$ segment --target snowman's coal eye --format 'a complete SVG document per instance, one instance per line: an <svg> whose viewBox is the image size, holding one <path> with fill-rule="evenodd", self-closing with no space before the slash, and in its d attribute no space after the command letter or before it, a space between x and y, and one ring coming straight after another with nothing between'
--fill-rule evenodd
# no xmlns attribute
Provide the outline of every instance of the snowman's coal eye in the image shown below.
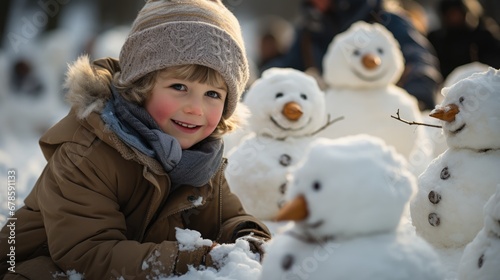
<svg viewBox="0 0 500 280"><path fill-rule="evenodd" d="M294 257L292 255L288 254L283 257L281 265L284 270L286 271L290 269L293 266L294 262Z"/></svg>
<svg viewBox="0 0 500 280"><path fill-rule="evenodd" d="M353 55L358 56L361 54L359 50L357 50L357 49L353 51Z"/></svg>
<svg viewBox="0 0 500 280"><path fill-rule="evenodd" d="M312 186L313 190L318 191L321 189L321 184L319 182L315 181Z"/></svg>
<svg viewBox="0 0 500 280"><path fill-rule="evenodd" d="M385 51L381 48L377 48L377 52L380 54L383 54L384 52Z"/></svg>
<svg viewBox="0 0 500 280"><path fill-rule="evenodd" d="M483 265L484 261L484 254L482 254L478 260L478 266L480 269Z"/></svg>
<svg viewBox="0 0 500 280"><path fill-rule="evenodd" d="M464 97L460 97L459 100L460 103L463 103L464 99Z"/></svg>
<svg viewBox="0 0 500 280"><path fill-rule="evenodd" d="M279 163L283 166L288 166L290 165L292 160L291 156L287 154L282 154L284 155L281 155L279 159Z"/></svg>
<svg viewBox="0 0 500 280"><path fill-rule="evenodd" d="M300 94L300 96L303 100L307 100L307 95L305 94Z"/></svg>
<svg viewBox="0 0 500 280"><path fill-rule="evenodd" d="M284 94L280 92L276 94L275 97L276 98L280 98L284 96Z"/></svg>

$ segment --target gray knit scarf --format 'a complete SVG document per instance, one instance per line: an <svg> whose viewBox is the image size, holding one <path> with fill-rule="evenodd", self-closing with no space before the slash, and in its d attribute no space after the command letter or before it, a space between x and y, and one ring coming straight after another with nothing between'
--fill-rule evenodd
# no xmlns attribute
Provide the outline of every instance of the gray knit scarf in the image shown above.
<svg viewBox="0 0 500 280"><path fill-rule="evenodd" d="M138 150L148 156L156 159L160 162L172 181L172 190L183 184L199 187L205 185L218 170L222 161L223 143L221 139L206 139L183 151L180 145L175 138L163 132L156 122L144 108L126 100L112 87L113 96L107 103L100 116L110 129L123 141L128 145Z"/></svg>

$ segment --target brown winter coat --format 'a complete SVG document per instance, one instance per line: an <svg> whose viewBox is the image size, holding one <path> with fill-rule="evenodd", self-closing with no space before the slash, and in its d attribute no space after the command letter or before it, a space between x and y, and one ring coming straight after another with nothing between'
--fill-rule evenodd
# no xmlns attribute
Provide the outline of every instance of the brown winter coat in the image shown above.
<svg viewBox="0 0 500 280"><path fill-rule="evenodd" d="M158 162L127 146L106 128L98 113L109 96L109 79L101 75L105 71L117 71L117 61L105 60L100 62L100 67L91 65L86 57L76 62L68 72L69 95L73 103L72 111L41 138L40 143L44 155L48 162L36 185L25 200L25 205L16 212L16 237L15 242L16 272L32 279L50 279L57 268L64 272L72 270L84 275L86 279L115 279L122 276L126 279L140 279L158 274L185 273L188 264L200 264L208 248L201 248L196 251L179 251L175 236L177 228L187 228L201 232L203 238L210 239L220 243L232 243L238 237L254 232L258 236L270 238L267 228L255 218L245 213L237 197L231 193L223 175L224 163L208 185L198 188L184 185L170 193L170 181ZM8 270L7 256L10 246L6 246L9 229L4 226L0 235L0 278Z"/></svg>

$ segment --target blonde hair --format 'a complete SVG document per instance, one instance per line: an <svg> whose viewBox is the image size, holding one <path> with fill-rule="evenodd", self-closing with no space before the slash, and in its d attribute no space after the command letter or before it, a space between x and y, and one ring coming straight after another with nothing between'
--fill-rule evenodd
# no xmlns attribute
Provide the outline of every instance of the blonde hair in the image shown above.
<svg viewBox="0 0 500 280"><path fill-rule="evenodd" d="M113 84L121 95L127 100L142 106L144 106L145 101L149 98L158 76L162 71L167 71L167 77L174 77L178 79L184 79L193 82L195 81L200 83L207 84L211 86L223 88L227 89L227 85L222 75L213 69L202 65L191 64L189 65L184 65L168 67L168 68L151 72L132 83L120 83L120 73L116 74L113 80ZM225 134L234 130L239 127L242 121L240 116L237 112L227 119L222 117L214 132L208 137L220 138ZM228 98L226 97L223 115L226 110Z"/></svg>

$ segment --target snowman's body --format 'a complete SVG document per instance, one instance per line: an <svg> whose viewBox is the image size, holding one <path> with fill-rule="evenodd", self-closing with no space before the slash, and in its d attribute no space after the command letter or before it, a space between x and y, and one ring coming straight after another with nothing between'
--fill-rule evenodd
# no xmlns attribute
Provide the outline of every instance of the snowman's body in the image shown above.
<svg viewBox="0 0 500 280"><path fill-rule="evenodd" d="M268 248L263 265L261 279L322 279L393 280L412 279L443 280L440 263L429 244L416 236L398 236L392 233L372 235L361 238L356 238L340 241L312 242L302 240L287 232L275 237Z"/></svg>
<svg viewBox="0 0 500 280"><path fill-rule="evenodd" d="M433 244L440 247L462 247L471 241L483 226L483 208L486 202L500 182L500 110L500 93L500 73L493 69L489 71L475 74L454 84L450 87L443 89L444 101L431 112L431 116L441 120L448 148L445 152L433 161L419 178L419 191L411 203L411 211L412 221L416 228L417 233Z"/></svg>
<svg viewBox="0 0 500 280"><path fill-rule="evenodd" d="M418 179L419 192L412 201L411 208L412 221L418 234L431 243L440 247L460 247L469 243L483 226L483 207L485 203L495 190L496 186L500 181L500 150L493 150L485 152L478 152L467 149L448 149L431 163L424 173Z"/></svg>
<svg viewBox="0 0 500 280"><path fill-rule="evenodd" d="M342 89L328 90L325 97L328 112L334 116L344 116L345 120L327 129L318 135L331 138L336 138L363 133L378 137L382 139L388 144L393 146L403 155L409 159L416 146L415 142L419 135L416 135L416 127L412 127L396 121L389 116L394 115L398 110L402 118L416 119L416 121L421 121L415 109L415 101L407 96L402 89L392 85L382 89L359 89L354 91L346 88Z"/></svg>
<svg viewBox="0 0 500 280"><path fill-rule="evenodd" d="M324 130L319 136L333 138L357 134L369 134L380 138L393 147L409 161L410 167L415 175L420 174L432 159L432 145L429 141L424 128L407 125L392 118L398 111L402 119L418 122L422 121L420 112L416 98L395 84L402 74L404 67L403 63L404 59L397 43L392 34L381 25L362 22L356 22L345 32L336 36L330 45L323 61L324 71L323 77L328 87L326 91L326 104L327 112L333 117L344 116L345 120L336 125Z"/></svg>
<svg viewBox="0 0 500 280"><path fill-rule="evenodd" d="M461 280L473 279L492 280L498 279L500 275L500 268L499 264L500 256L500 183L496 192L488 201L484 208L484 226L471 243L466 246L459 265L458 279Z"/></svg>
<svg viewBox="0 0 500 280"><path fill-rule="evenodd" d="M231 150L228 154L228 164L225 173L229 187L240 199L247 212L262 220L271 220L278 211L286 189L287 175L292 167L303 155L307 147L314 139L313 134L323 126L327 121L324 104L324 94L319 88L315 79L302 72L291 69L272 68L264 72L261 78L256 81L245 95L244 104L249 110L248 124L244 129L248 134L242 138L241 143Z"/></svg>
<svg viewBox="0 0 500 280"><path fill-rule="evenodd" d="M372 136L359 135L332 140L326 139L317 140L306 155L306 159L302 161L292 173L290 187L287 193L287 202L278 215L279 220L295 220L295 225L287 232L275 236L267 249L263 262L261 279L443 279L441 264L437 255L429 244L415 234L405 233L400 230L402 213L416 186L415 178L408 170L404 159L380 139Z"/></svg>
<svg viewBox="0 0 500 280"><path fill-rule="evenodd" d="M282 140L278 140L268 137L257 136L252 134L242 142L228 158L229 163L226 173L226 178L231 189L239 198L246 211L263 220L272 220L280 208L283 201L283 196L286 190L287 176L292 168L303 156L305 151L311 142L311 139L307 137L292 137Z"/></svg>

